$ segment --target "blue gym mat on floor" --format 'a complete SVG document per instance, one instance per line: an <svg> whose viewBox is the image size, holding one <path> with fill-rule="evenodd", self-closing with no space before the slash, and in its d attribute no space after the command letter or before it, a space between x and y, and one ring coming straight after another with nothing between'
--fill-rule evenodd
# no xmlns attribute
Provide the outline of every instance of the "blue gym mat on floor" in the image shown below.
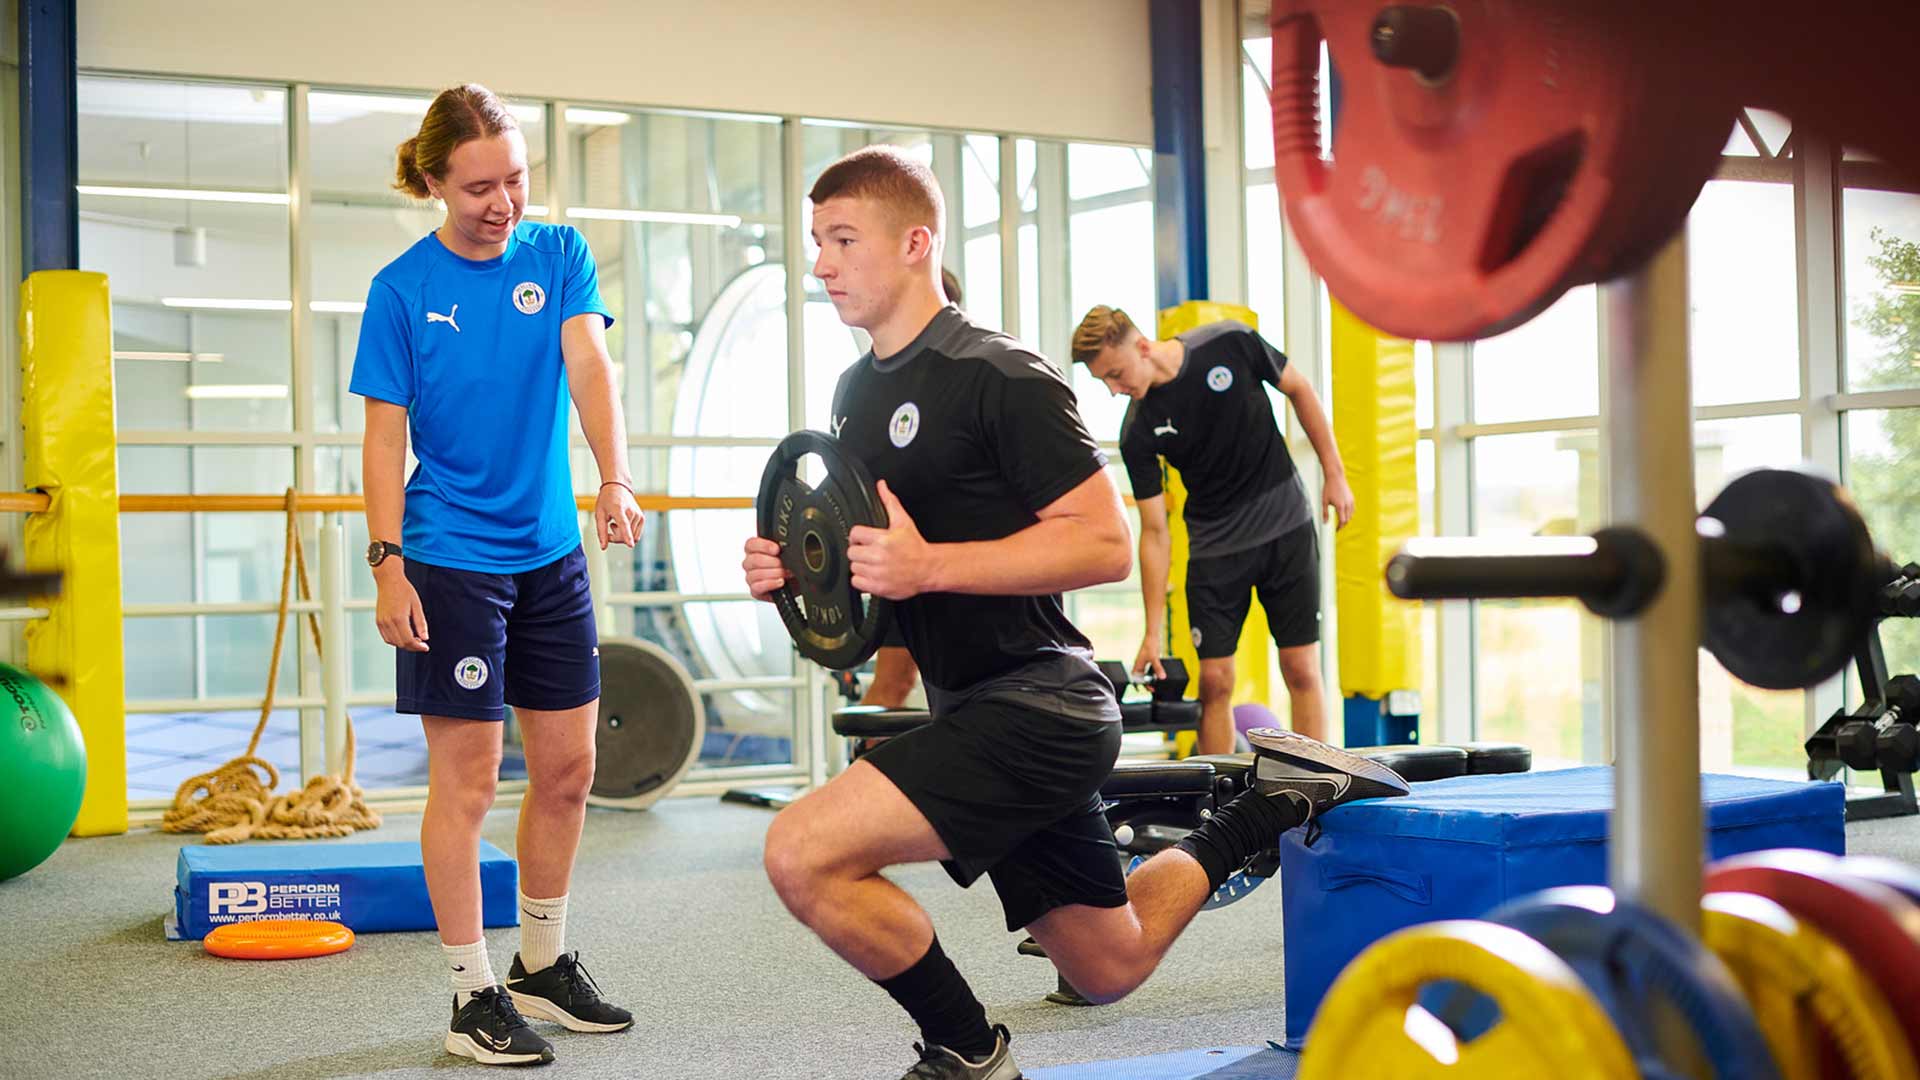
<svg viewBox="0 0 1920 1080"><path fill-rule="evenodd" d="M1512 899L1555 886L1606 883L1614 770L1597 766L1531 773L1468 776L1414 784L1408 797L1366 800L1338 807L1319 819L1320 835L1309 845L1306 830L1291 830L1282 836L1281 859L1286 1027L1285 1046L1302 1047L1315 1011L1340 970L1372 943L1401 928L1442 919L1475 918ZM1838 784L1707 774L1700 778L1707 858L1773 848L1807 848L1844 855L1845 792Z"/></svg>
<svg viewBox="0 0 1920 1080"><path fill-rule="evenodd" d="M1024 1071L1031 1080L1292 1080L1298 1067L1299 1057L1296 1053L1270 1046L1256 1047L1207 1048L1128 1059L1084 1063Z"/></svg>
<svg viewBox="0 0 1920 1080"><path fill-rule="evenodd" d="M274 841L237 845L183 845L177 858L174 912L164 923L168 940L199 940L216 926L268 918L339 921L357 933L432 930L435 925L426 887L418 841L360 842L320 841ZM483 839L478 846L483 925L490 927L517 925L517 863L499 848Z"/></svg>

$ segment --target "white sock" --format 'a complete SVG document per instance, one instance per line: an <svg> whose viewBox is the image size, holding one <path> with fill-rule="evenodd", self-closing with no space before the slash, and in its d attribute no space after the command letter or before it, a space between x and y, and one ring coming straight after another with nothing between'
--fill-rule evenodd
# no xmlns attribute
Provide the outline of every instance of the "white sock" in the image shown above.
<svg viewBox="0 0 1920 1080"><path fill-rule="evenodd" d="M470 944L460 945L441 945L448 964L457 1008L464 1006L474 993L495 985L485 939Z"/></svg>
<svg viewBox="0 0 1920 1080"><path fill-rule="evenodd" d="M562 954L569 895L548 899L531 898L522 892L519 897L521 908L520 937L520 958L526 973L531 974L549 968Z"/></svg>

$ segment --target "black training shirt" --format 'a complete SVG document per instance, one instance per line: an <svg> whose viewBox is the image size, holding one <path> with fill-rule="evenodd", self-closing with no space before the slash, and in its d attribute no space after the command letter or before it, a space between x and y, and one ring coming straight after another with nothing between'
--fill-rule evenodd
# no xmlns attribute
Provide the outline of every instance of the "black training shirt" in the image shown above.
<svg viewBox="0 0 1920 1080"><path fill-rule="evenodd" d="M885 359L866 354L842 375L834 393L831 425L845 449L864 463L877 481L885 480L925 539L932 543L996 540L1037 523L1037 513L1101 470L1107 460L1081 420L1073 392L1060 369L1018 341L972 324L958 308L948 305L906 348ZM1085 720L1118 720L1111 688L1095 667L1089 641L1066 617L1060 596L987 596L930 592L894 605L896 620L929 690L929 702L937 716L969 701L994 699Z"/></svg>
<svg viewBox="0 0 1920 1080"><path fill-rule="evenodd" d="M1122 423L1119 448L1137 500L1163 494L1159 456L1178 470L1187 493L1183 514L1188 529L1190 557L1218 556L1254 547L1313 520L1303 487L1262 384L1278 385L1288 358L1245 324L1225 320L1178 335L1185 351L1181 369L1169 383L1154 387L1129 406Z"/></svg>

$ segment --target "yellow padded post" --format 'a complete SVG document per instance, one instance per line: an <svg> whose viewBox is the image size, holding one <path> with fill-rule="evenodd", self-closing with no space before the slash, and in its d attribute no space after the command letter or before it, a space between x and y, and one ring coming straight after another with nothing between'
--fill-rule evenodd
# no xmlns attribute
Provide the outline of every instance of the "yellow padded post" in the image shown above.
<svg viewBox="0 0 1920 1080"><path fill-rule="evenodd" d="M1199 671L1197 651L1192 642L1184 591L1188 552L1188 537L1182 514L1186 493L1176 470L1167 465L1164 487L1170 534L1169 603L1170 653L1187 663L1196 697ZM1263 608L1255 596L1251 602L1236 654L1233 705L1247 702L1270 703L1269 652L1271 637ZM1155 336L1164 340L1198 327L1226 320L1236 320L1258 330L1258 315L1250 308L1233 304L1197 300L1159 311ZM1194 733L1180 733L1175 742L1179 756L1191 754L1198 740Z"/></svg>
<svg viewBox="0 0 1920 1080"><path fill-rule="evenodd" d="M121 566L109 288L104 274L75 271L42 271L30 275L21 287L22 418L25 486L51 496L48 510L28 516L24 530L26 564L60 568L64 575L60 596L48 603L50 617L26 624L29 669L59 684L82 730L89 764L85 792L73 835L123 834L127 826Z"/></svg>
<svg viewBox="0 0 1920 1080"><path fill-rule="evenodd" d="M1416 458L1417 434L1413 343L1383 335L1362 322L1336 300L1330 304L1333 381L1333 426L1355 502L1355 514L1334 540L1341 694L1382 700L1389 691L1419 687L1421 657L1419 607L1392 597L1383 583L1385 563L1419 528Z"/></svg>

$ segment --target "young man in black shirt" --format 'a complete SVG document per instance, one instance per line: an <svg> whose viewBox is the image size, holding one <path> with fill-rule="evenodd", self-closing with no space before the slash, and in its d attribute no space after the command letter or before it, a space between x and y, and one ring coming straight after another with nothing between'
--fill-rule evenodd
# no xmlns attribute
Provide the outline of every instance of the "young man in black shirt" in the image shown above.
<svg viewBox="0 0 1920 1080"><path fill-rule="evenodd" d="M939 294L944 203L930 171L893 147L867 147L830 166L811 190L814 269L844 322L867 330L874 348L840 378L831 419L834 435L876 476L890 526L853 529L848 553L856 588L896 601L898 625L927 686L933 719L924 727L889 740L780 813L768 829L764 856L769 877L787 908L851 965L887 991L919 1025L924 1042L910 1080L1016 1080L1005 1027L989 1027L983 1007L941 948L925 910L880 873L891 865L938 860L961 886L990 875L1011 930L1027 929L1074 986L1094 1001L1113 1001L1138 986L1215 888L1289 828L1349 799L1405 793L1401 779L1377 764L1284 731L1256 732L1255 786L1174 847L1125 876L1097 794L1121 745L1117 705L1084 637L1065 616L1060 591L1123 578L1130 568L1130 540L1119 497L1061 369L1009 337L977 327ZM750 592L763 599L789 578L774 541L751 538L743 564Z"/></svg>
<svg viewBox="0 0 1920 1080"><path fill-rule="evenodd" d="M882 644L875 654L872 675L859 704L898 709L905 707L919 680L919 673L906 647L898 624L890 624ZM947 302L957 308L963 305L963 290L958 278L951 270L942 268L940 273L943 293Z"/></svg>
<svg viewBox="0 0 1920 1080"><path fill-rule="evenodd" d="M1185 589L1193 644L1199 657L1202 712L1199 753L1232 752L1234 735L1231 707L1235 656L1252 594L1258 593L1279 653L1279 666L1289 692L1293 730L1317 739L1325 738L1327 709L1320 671L1320 599L1318 538L1315 517L1263 386L1272 385L1288 398L1321 462L1324 478L1322 503L1343 528L1353 512L1353 499L1329 422L1311 386L1282 354L1246 325L1232 320L1203 326L1163 342L1144 336L1123 311L1099 305L1089 311L1072 338L1072 354L1113 392L1133 399L1121 424L1120 447L1141 519L1140 554L1147 629L1133 670L1159 669L1171 548L1159 459L1178 469L1188 495L1182 513L1188 528L1189 550Z"/></svg>

